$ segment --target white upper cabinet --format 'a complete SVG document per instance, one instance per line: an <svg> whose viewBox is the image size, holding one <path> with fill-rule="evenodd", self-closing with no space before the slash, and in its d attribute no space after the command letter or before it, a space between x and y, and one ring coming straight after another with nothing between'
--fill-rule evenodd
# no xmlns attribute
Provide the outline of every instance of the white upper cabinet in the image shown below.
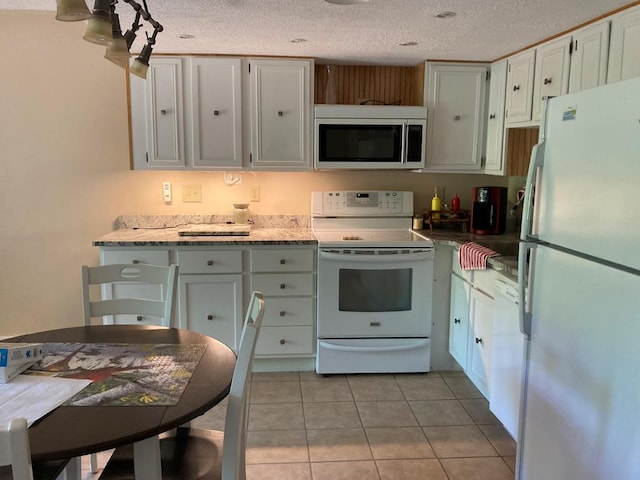
<svg viewBox="0 0 640 480"><path fill-rule="evenodd" d="M542 97L554 97L566 94L568 91L569 77L571 37L563 37L556 40L548 42L536 48L536 54L534 84L532 110L532 120L536 121L540 120Z"/></svg>
<svg viewBox="0 0 640 480"><path fill-rule="evenodd" d="M607 83L611 83L640 76L640 7L635 7L612 17L611 22L611 31Z"/></svg>
<svg viewBox="0 0 640 480"><path fill-rule="evenodd" d="M312 93L311 76L312 60L265 59L250 60L251 145L251 170L310 170L312 165L311 156L311 127Z"/></svg>
<svg viewBox="0 0 640 480"><path fill-rule="evenodd" d="M183 78L182 60L178 58L165 58L153 57L150 61L146 80L130 75L132 148L135 168L152 168L167 169L184 168L186 161L184 125Z"/></svg>
<svg viewBox="0 0 640 480"><path fill-rule="evenodd" d="M190 131L192 166L198 169L242 169L241 68L241 59L206 57L194 57L189 60L190 70L190 124L188 130Z"/></svg>
<svg viewBox="0 0 640 480"><path fill-rule="evenodd" d="M505 164L503 152L504 148L505 93L506 88L507 66L507 61L504 60L491 65L490 75L489 96L489 103L487 115L487 134L486 157L484 168L484 174L504 175L505 171Z"/></svg>
<svg viewBox="0 0 640 480"><path fill-rule="evenodd" d="M427 73L425 77L425 104L428 108L428 123L426 171L449 172L463 172L480 173L482 166L485 136L484 122L486 102L487 65L474 64L459 65L448 63L427 63Z"/></svg>
<svg viewBox="0 0 640 480"><path fill-rule="evenodd" d="M536 53L535 49L531 49L512 57L508 59L507 83L506 94L506 107L505 120L507 124L522 122L527 122L531 120L532 106L533 79Z"/></svg>
<svg viewBox="0 0 640 480"><path fill-rule="evenodd" d="M569 93L576 92L605 84L606 80L608 56L610 21L593 24L572 33L572 48L569 79Z"/></svg>

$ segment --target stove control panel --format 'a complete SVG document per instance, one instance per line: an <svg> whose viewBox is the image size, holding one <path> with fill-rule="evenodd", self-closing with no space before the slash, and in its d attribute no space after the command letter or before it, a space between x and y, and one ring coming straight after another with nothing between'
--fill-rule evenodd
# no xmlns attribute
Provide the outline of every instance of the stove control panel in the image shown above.
<svg viewBox="0 0 640 480"><path fill-rule="evenodd" d="M411 216L413 212L413 192L403 191L328 191L324 192L312 192L312 215L320 216Z"/></svg>

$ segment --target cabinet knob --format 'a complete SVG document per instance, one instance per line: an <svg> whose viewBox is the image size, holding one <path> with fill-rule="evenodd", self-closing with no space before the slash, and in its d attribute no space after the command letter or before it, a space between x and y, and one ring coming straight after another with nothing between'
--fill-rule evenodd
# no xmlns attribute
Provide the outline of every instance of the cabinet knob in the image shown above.
<svg viewBox="0 0 640 480"><path fill-rule="evenodd" d="M461 320L457 318L454 318L454 324L460 324L461 322Z"/></svg>
<svg viewBox="0 0 640 480"><path fill-rule="evenodd" d="M143 316L139 315L136 317L136 320L140 322L141 321L143 320Z"/></svg>
<svg viewBox="0 0 640 480"><path fill-rule="evenodd" d="M284 284L280 284L280 289L285 289L286 285Z"/></svg>
<svg viewBox="0 0 640 480"><path fill-rule="evenodd" d="M160 111L161 115L165 115L169 112L165 109L161 109Z"/></svg>
<svg viewBox="0 0 640 480"><path fill-rule="evenodd" d="M520 87L519 85L514 85L513 87L513 91L519 91Z"/></svg>
<svg viewBox="0 0 640 480"><path fill-rule="evenodd" d="M454 118L455 121L459 121L461 118L461 116L459 115L455 115Z"/></svg>
<svg viewBox="0 0 640 480"><path fill-rule="evenodd" d="M475 343L478 344L483 344L483 342L482 338L480 338L476 337L475 339Z"/></svg>
<svg viewBox="0 0 640 480"><path fill-rule="evenodd" d="M381 322L377 321L372 321L371 323L370 321L370 326L374 327L378 327L381 326Z"/></svg>
<svg viewBox="0 0 640 480"><path fill-rule="evenodd" d="M550 76L549 78L545 78L543 83L545 84L543 85L547 85L552 83L552 79Z"/></svg>
<svg viewBox="0 0 640 480"><path fill-rule="evenodd" d="M139 260L135 259L133 261L132 259L132 264L139 264L140 262Z"/></svg>
<svg viewBox="0 0 640 480"><path fill-rule="evenodd" d="M207 260L207 266L211 266L215 263L214 262L213 260Z"/></svg>
<svg viewBox="0 0 640 480"><path fill-rule="evenodd" d="M280 311L279 313L280 317L284 317L286 314L286 312L284 311Z"/></svg>
<svg viewBox="0 0 640 480"><path fill-rule="evenodd" d="M286 261L285 259L280 259L280 264L283 265L287 262Z"/></svg>
<svg viewBox="0 0 640 480"><path fill-rule="evenodd" d="M282 117L284 114L284 112L280 110L277 112L277 116Z"/></svg>
<svg viewBox="0 0 640 480"><path fill-rule="evenodd" d="M207 320L213 320L215 319L215 315L211 314L207 314Z"/></svg>
<svg viewBox="0 0 640 480"><path fill-rule="evenodd" d="M284 345L286 343L285 339L280 339L280 342L279 340L280 345Z"/></svg>
<svg viewBox="0 0 640 480"><path fill-rule="evenodd" d="M496 115L494 114L490 114L489 117L489 119L495 119L496 117Z"/></svg>
<svg viewBox="0 0 640 480"><path fill-rule="evenodd" d="M220 111L218 110L214 110L213 112L214 116L218 116L220 115Z"/></svg>

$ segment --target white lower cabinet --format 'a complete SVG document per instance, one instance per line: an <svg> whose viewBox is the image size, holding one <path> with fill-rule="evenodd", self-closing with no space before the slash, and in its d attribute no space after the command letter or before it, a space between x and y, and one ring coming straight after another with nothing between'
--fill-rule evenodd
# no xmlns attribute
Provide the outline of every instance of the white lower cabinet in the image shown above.
<svg viewBox="0 0 640 480"><path fill-rule="evenodd" d="M315 249L290 249L252 249L250 253L250 266L251 290L261 291L265 298L265 315L256 347L256 355L265 357L294 355L299 356L313 356L315 340L314 329L314 269Z"/></svg>
<svg viewBox="0 0 640 480"><path fill-rule="evenodd" d="M459 268L457 255L453 257L454 269L451 278L450 316L449 331L449 352L462 368L469 378L484 396L489 400L489 377L491 369L491 351L494 304L493 293L495 281L495 272L491 270L465 272L466 280L455 273Z"/></svg>

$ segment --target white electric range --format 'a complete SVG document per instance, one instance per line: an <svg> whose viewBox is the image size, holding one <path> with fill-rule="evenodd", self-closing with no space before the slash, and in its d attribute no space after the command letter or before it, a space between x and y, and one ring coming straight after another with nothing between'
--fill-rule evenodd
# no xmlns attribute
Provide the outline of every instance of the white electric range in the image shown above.
<svg viewBox="0 0 640 480"><path fill-rule="evenodd" d="M334 191L312 193L312 211L311 226L318 240L317 321L317 346L316 371L321 374L342 373L424 372L430 371L430 344L434 250L432 242L411 231L413 208L413 193L402 191Z"/></svg>

